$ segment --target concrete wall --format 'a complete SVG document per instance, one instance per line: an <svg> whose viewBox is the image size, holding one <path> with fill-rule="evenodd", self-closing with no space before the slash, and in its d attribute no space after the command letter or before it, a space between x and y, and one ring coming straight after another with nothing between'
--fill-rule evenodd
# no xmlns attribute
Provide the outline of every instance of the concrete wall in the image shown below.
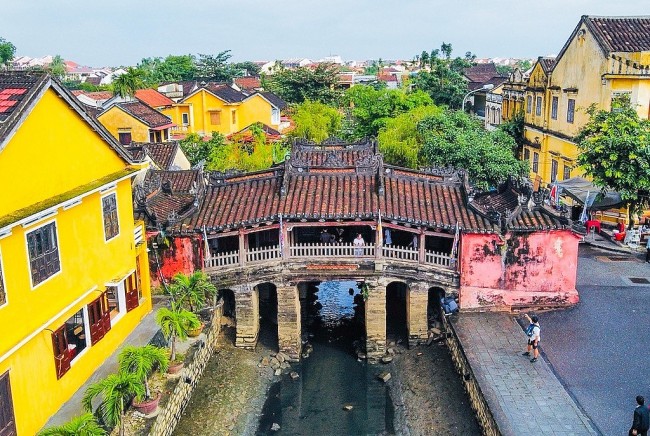
<svg viewBox="0 0 650 436"><path fill-rule="evenodd" d="M576 278L579 238L569 230L555 230L551 231L518 234L508 233L504 239L497 235L475 234L464 234L461 241L460 272L460 305L463 310L472 309L505 310L518 306L566 306L576 304L579 298L576 288Z"/></svg>
<svg viewBox="0 0 650 436"><path fill-rule="evenodd" d="M214 312L210 327L206 333L207 336L203 347L198 349L194 354L192 362L181 370L178 383L174 389L164 408L162 408L149 434L151 436L168 436L172 434L181 417L182 414L190 399L194 389L203 374L206 366L216 347L220 330L222 311L222 306L218 305Z"/></svg>
<svg viewBox="0 0 650 436"><path fill-rule="evenodd" d="M191 274L196 271L202 269L202 253L200 247L201 242L199 238L183 237L175 237L171 239L169 248L164 248L159 245L155 252L150 253L149 257L151 272L151 277L152 285L156 286L160 286L161 282L161 274L168 283L177 273ZM159 232L147 232L147 238L151 247L151 241L156 241Z"/></svg>

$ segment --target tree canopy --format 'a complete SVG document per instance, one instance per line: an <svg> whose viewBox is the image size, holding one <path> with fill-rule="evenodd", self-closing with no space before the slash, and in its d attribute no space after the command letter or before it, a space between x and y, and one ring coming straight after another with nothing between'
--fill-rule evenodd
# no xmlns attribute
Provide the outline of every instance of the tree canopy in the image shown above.
<svg viewBox="0 0 650 436"><path fill-rule="evenodd" d="M167 81L177 81L190 80L195 77L197 69L195 63L195 57L192 55L170 55L163 59L162 57L149 58L145 58L138 64L138 68L145 72L145 82L151 86Z"/></svg>
<svg viewBox="0 0 650 436"><path fill-rule="evenodd" d="M338 83L338 66L331 64L320 64L315 68L301 67L294 69L281 69L272 75L264 76L264 87L278 95L285 101L289 103L301 103L307 100L325 103L335 103L342 93L334 88Z"/></svg>
<svg viewBox="0 0 650 436"><path fill-rule="evenodd" d="M10 42L1 37L0 38L0 66L6 66L11 62L15 55L16 47Z"/></svg>
<svg viewBox="0 0 650 436"><path fill-rule="evenodd" d="M231 50L227 50L219 52L215 55L207 54L199 54L196 63L196 73L197 77L220 82L231 82L236 77L242 75L241 70L235 67L235 64L228 62L232 55L230 54Z"/></svg>
<svg viewBox="0 0 650 436"><path fill-rule="evenodd" d="M351 107L352 125L352 136L357 139L365 137L375 137L389 119L417 107L430 105L433 103L431 99L426 93L421 91L409 92L399 89L379 89L369 86L355 86L346 91L344 101Z"/></svg>
<svg viewBox="0 0 650 436"><path fill-rule="evenodd" d="M225 137L217 132L212 132L212 135L210 139L206 141L196 133L190 133L178 143L188 159L193 166L202 163L206 164L211 161L213 155L217 150L225 145Z"/></svg>
<svg viewBox="0 0 650 436"><path fill-rule="evenodd" d="M289 134L293 137L300 138L305 138L316 142L320 142L329 137L338 135L340 131L343 117L340 111L332 107L319 102L307 100L300 104L294 105L291 109L291 114L295 124L295 129Z"/></svg>
<svg viewBox="0 0 650 436"><path fill-rule="evenodd" d="M146 73L140 68L129 67L125 73L116 77L113 81L112 85L114 93L123 98L128 97L132 97L138 89L147 88L144 80Z"/></svg>
<svg viewBox="0 0 650 436"><path fill-rule="evenodd" d="M621 98L613 102L611 111L598 110L592 105L587 111L591 119L580 131L575 139L581 152L577 160L587 175L592 177L594 184L604 189L609 188L618 192L629 207L630 216L649 204L648 197L650 190L650 121L639 118L635 109L630 105L629 98ZM634 221L630 220L630 226Z"/></svg>
<svg viewBox="0 0 650 436"><path fill-rule="evenodd" d="M417 124L418 132L423 141L421 153L422 162L429 165L440 166L449 166L465 169L472 184L480 189L488 189L494 187L503 182L510 176L523 176L528 173L527 162L518 161L512 152L515 147L514 139L500 130L488 131L483 128L481 121L461 111L444 110L436 114L425 117Z"/></svg>
<svg viewBox="0 0 650 436"><path fill-rule="evenodd" d="M55 55L52 61L47 68L48 71L51 75L60 79L64 78L66 73L66 69L65 64L63 58L59 55Z"/></svg>

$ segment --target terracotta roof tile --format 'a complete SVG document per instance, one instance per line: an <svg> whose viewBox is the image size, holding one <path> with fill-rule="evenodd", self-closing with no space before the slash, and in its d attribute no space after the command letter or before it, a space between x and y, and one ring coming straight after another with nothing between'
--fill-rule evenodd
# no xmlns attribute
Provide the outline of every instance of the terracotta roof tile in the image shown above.
<svg viewBox="0 0 650 436"><path fill-rule="evenodd" d="M631 52L650 51L650 16L624 17L592 17L586 16L586 20L590 24L590 28L596 37L608 52Z"/></svg>
<svg viewBox="0 0 650 436"><path fill-rule="evenodd" d="M140 89L135 92L135 98L143 103L148 105L153 108L162 107L167 107L171 106L175 103L166 96L154 89Z"/></svg>
<svg viewBox="0 0 650 436"><path fill-rule="evenodd" d="M247 76L245 77L238 77L234 79L234 83L243 90L258 90L261 86L261 81L259 77Z"/></svg>

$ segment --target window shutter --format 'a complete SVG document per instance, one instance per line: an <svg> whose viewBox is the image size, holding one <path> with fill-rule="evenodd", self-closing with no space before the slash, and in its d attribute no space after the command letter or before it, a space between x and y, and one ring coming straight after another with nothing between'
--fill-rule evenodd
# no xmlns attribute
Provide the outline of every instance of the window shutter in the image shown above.
<svg viewBox="0 0 650 436"><path fill-rule="evenodd" d="M125 284L126 288L126 308L127 312L128 312L139 306L139 289L138 276L136 273L132 273L127 279Z"/></svg>
<svg viewBox="0 0 650 436"><path fill-rule="evenodd" d="M110 331L111 327L110 309L109 309L107 292L105 292L100 296L101 306L101 318L103 330L103 334L102 337Z"/></svg>
<svg viewBox="0 0 650 436"><path fill-rule="evenodd" d="M110 313L107 311L108 307L106 295L104 292L100 297L88 304L88 308L90 327L91 344L95 345L98 341L102 339L110 327ZM106 328L105 311L108 318L108 329Z"/></svg>
<svg viewBox="0 0 650 436"><path fill-rule="evenodd" d="M8 372L1 376L0 377L0 436L13 436L17 435L11 391L9 375Z"/></svg>
<svg viewBox="0 0 650 436"><path fill-rule="evenodd" d="M71 359L68 350L68 346L67 339L65 335L65 325L53 332L52 334L53 348L57 379L60 379L70 368Z"/></svg>

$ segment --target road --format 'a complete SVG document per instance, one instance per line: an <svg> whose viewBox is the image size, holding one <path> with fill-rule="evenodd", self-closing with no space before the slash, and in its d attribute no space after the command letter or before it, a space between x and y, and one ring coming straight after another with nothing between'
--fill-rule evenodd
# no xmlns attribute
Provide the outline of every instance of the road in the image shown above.
<svg viewBox="0 0 650 436"><path fill-rule="evenodd" d="M559 378L604 435L626 435L631 424L636 395L643 395L650 402L650 336L648 329L650 318L650 284L635 284L630 278L647 278L650 282L650 264L645 263L640 255L620 261L623 255L595 249L588 246L581 246L578 270L578 289L581 299L580 303L572 309L542 313L540 317L542 328L542 349L546 359L553 367Z"/></svg>

